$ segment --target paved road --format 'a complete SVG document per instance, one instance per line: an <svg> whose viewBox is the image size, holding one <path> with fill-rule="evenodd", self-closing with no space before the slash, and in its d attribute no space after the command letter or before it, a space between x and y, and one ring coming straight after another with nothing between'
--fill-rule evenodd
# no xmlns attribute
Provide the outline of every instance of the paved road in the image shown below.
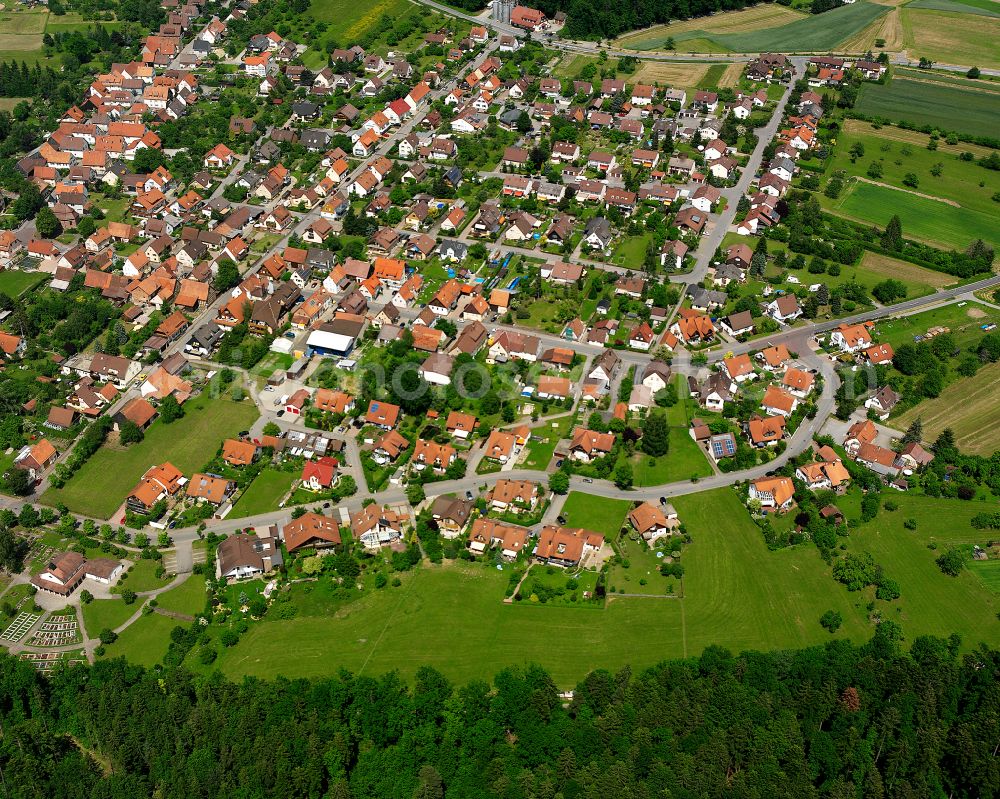
<svg viewBox="0 0 1000 799"><path fill-rule="evenodd" d="M758 137L758 142L746 165L743 167L740 178L736 185L722 190L722 194L727 202L726 208L711 220L709 232L702 236L698 244L695 267L689 274L675 278L688 284L699 283L705 278L715 253L735 219L740 198L745 195L762 164L765 150L778 131L792 87L788 86L785 90L766 126L755 131ZM796 78L804 74L806 58L793 59Z"/></svg>

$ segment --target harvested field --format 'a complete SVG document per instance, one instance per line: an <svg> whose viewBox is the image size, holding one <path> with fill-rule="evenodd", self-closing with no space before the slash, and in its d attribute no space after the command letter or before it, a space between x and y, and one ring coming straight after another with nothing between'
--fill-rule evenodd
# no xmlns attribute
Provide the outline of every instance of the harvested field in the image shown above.
<svg viewBox="0 0 1000 799"><path fill-rule="evenodd" d="M996 17L966 15L907 7L901 10L904 39L904 45L912 58L925 57L937 62L953 64L973 64L980 67L993 68L1000 67L1000 18Z"/></svg>
<svg viewBox="0 0 1000 799"><path fill-rule="evenodd" d="M655 83L671 87L690 88L697 86L707 73L709 68L708 64L695 63L643 62L642 66L635 72L634 82Z"/></svg>
<svg viewBox="0 0 1000 799"><path fill-rule="evenodd" d="M922 267L918 265L866 250L860 264L860 268L877 275L900 280L907 282L921 283L932 287L936 290L953 285L957 282L953 276Z"/></svg>
<svg viewBox="0 0 1000 799"><path fill-rule="evenodd" d="M726 69L717 84L719 88L736 87L744 69L744 65L739 63L733 63L728 65Z"/></svg>
<svg viewBox="0 0 1000 799"><path fill-rule="evenodd" d="M669 36L676 39L681 34L703 31L713 34L739 33L780 27L801 18L806 15L775 3L769 3L731 12L725 12L706 17L693 18L630 33L618 39L615 44L638 49L654 49L661 46Z"/></svg>
<svg viewBox="0 0 1000 799"><path fill-rule="evenodd" d="M958 447L964 452L988 456L1000 448L997 432L1000 428L1000 404L995 401L1000 388L1000 362L983 366L975 376L958 380L945 388L939 397L921 402L897 418L890 420L890 424L904 431L915 418L922 418L923 436L926 440L933 440L945 427L953 429Z"/></svg>
<svg viewBox="0 0 1000 799"><path fill-rule="evenodd" d="M876 50L876 39L882 39L885 43L881 49L888 52L900 50L903 46L903 28L899 9L894 7L888 14L876 21L854 36L846 40L840 45L840 49L846 53L854 52L863 53Z"/></svg>

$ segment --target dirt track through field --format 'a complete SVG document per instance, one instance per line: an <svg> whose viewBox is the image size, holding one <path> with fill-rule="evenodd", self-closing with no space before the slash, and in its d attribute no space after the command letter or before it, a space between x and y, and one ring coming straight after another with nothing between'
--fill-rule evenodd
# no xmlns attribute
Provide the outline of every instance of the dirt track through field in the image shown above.
<svg viewBox="0 0 1000 799"><path fill-rule="evenodd" d="M869 179L858 175L855 179L861 182L914 195L929 200L940 202L953 207L962 207L959 203L955 201L924 193L882 182Z"/></svg>

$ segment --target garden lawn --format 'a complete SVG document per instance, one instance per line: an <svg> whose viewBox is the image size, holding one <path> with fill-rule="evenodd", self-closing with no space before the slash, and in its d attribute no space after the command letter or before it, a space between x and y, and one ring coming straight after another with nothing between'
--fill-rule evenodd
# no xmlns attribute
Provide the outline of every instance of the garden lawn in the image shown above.
<svg viewBox="0 0 1000 799"><path fill-rule="evenodd" d="M137 593L155 590L167 586L167 581L156 577L155 572L161 562L157 560L145 559L139 559L128 573L113 589L117 594L126 589L131 589Z"/></svg>
<svg viewBox="0 0 1000 799"><path fill-rule="evenodd" d="M611 259L613 263L626 268L637 270L641 270L643 265L648 245L652 240L652 233L636 236L627 237L616 246Z"/></svg>
<svg viewBox="0 0 1000 799"><path fill-rule="evenodd" d="M617 538L628 512L632 506L632 502L624 499L612 499L590 495L572 490L568 495L561 514L566 520L566 526L572 528L582 528L602 533L610 539Z"/></svg>
<svg viewBox="0 0 1000 799"><path fill-rule="evenodd" d="M49 276L43 272L26 272L18 270L6 270L0 273L0 292L5 294L14 299L26 291L46 280Z"/></svg>
<svg viewBox="0 0 1000 799"><path fill-rule="evenodd" d="M667 553L667 542L661 541L656 543L652 549L640 542L631 540L628 536L622 536L619 540L617 547L620 554L629 564L628 569L620 562L611 567L607 581L609 594L618 592L656 596L662 596L679 593L681 581L674 577L666 577L660 574L659 567L663 559L656 556L656 552ZM645 579L645 586L640 583Z"/></svg>
<svg viewBox="0 0 1000 799"><path fill-rule="evenodd" d="M120 599L97 599L82 606L83 617L88 637L95 639L104 628L113 630L118 627L139 610L142 602L137 601L131 605L127 605Z"/></svg>
<svg viewBox="0 0 1000 799"><path fill-rule="evenodd" d="M644 453L636 453L631 460L633 468L634 482L636 486L653 486L686 480L695 477L709 477L713 472L704 452L692 438L686 427L671 427L669 431L670 448L666 455L652 459Z"/></svg>
<svg viewBox="0 0 1000 799"><path fill-rule="evenodd" d="M861 182L853 182L845 187L842 197L832 204L832 210L839 215L883 228L894 214L900 217L904 237L920 240L946 248L964 250L974 239L981 238L1000 249L1000 230L992 221L993 217L987 213L954 206L932 199L928 199L908 192Z"/></svg>
<svg viewBox="0 0 1000 799"><path fill-rule="evenodd" d="M865 115L895 120L904 120L920 125L930 125L944 130L980 136L995 136L1000 120L1000 94L990 91L979 91L974 87L968 88L896 77L887 84L865 83L859 93L856 109ZM965 20L969 35L979 35L976 25L971 25Z"/></svg>
<svg viewBox="0 0 1000 799"><path fill-rule="evenodd" d="M938 499L906 494L891 497L900 506L895 512L881 510L876 518L854 530L846 541L850 551L869 551L890 577L899 583L902 598L891 603L879 603L884 617L900 623L909 642L919 635L947 636L952 633L961 634L965 647L973 648L983 641L995 647L1000 638L1000 620L996 617L1000 606L1000 597L991 592L975 574L965 569L957 578L942 574L934 560L949 547L979 542L989 536L972 528L968 520L984 509L980 503ZM917 530L907 531L902 524L908 517L917 520ZM931 542L938 546L936 551L927 548Z"/></svg>
<svg viewBox="0 0 1000 799"><path fill-rule="evenodd" d="M559 440L568 436L574 420L574 414L569 414L558 418L546 420L544 425L531 429L532 437L527 445L525 458L521 466L528 469L545 470L551 460Z"/></svg>
<svg viewBox="0 0 1000 799"><path fill-rule="evenodd" d="M278 509L278 503L289 490L296 477L294 473L274 470L263 470L245 490L230 513L229 518L242 518Z"/></svg>
<svg viewBox="0 0 1000 799"><path fill-rule="evenodd" d="M157 419L147 430L143 441L126 449L104 447L94 454L62 489L49 489L43 496L43 501L53 505L63 501L72 511L98 518L108 519L121 504L145 471L154 465L169 461L188 476L198 470L215 455L223 439L236 436L241 430L249 429L259 414L252 401L235 402L225 398L212 398L202 394L184 404L185 416L169 425Z"/></svg>
<svg viewBox="0 0 1000 799"><path fill-rule="evenodd" d="M202 575L192 574L180 585L158 596L157 600L158 607L168 610L193 616L205 611L206 603L206 580Z"/></svg>

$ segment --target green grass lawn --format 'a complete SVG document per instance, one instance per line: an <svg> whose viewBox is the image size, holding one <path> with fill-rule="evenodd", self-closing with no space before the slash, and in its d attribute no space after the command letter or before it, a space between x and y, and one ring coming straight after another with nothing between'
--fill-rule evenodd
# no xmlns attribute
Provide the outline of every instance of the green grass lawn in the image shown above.
<svg viewBox="0 0 1000 799"><path fill-rule="evenodd" d="M575 491L571 491L568 495L561 514L566 520L567 526L583 528L602 533L609 538L616 538L632 505L629 500L598 497Z"/></svg>
<svg viewBox="0 0 1000 799"><path fill-rule="evenodd" d="M545 425L532 429L532 438L528 443L524 462L520 465L525 468L532 469L545 470L551 460L558 441L568 436L575 418L573 413L547 421Z"/></svg>
<svg viewBox="0 0 1000 799"><path fill-rule="evenodd" d="M250 427L259 414L252 401L235 402L224 398L211 398L203 394L185 403L185 417L169 425L157 420L148 429L143 441L126 449L103 447L89 460L62 489L50 489L43 494L42 501L54 505L63 501L72 511L100 518L108 518L117 509L145 471L154 465L169 461L189 476L214 456L222 440Z"/></svg>
<svg viewBox="0 0 1000 799"><path fill-rule="evenodd" d="M652 595L661 595L676 594L680 589L681 581L673 577L666 577L660 574L659 567L663 559L656 556L657 552L666 553L665 542L659 542L651 549L643 543L631 540L626 535L618 541L618 549L623 559L628 561L628 569L621 563L612 566L608 575L608 593L618 592Z"/></svg>
<svg viewBox="0 0 1000 799"><path fill-rule="evenodd" d="M137 561L126 576L115 587L115 592L119 593L126 589L130 589L138 593L157 589L165 586L167 581L156 577L155 572L161 562L147 559Z"/></svg>
<svg viewBox="0 0 1000 799"><path fill-rule="evenodd" d="M900 217L904 236L922 240L948 248L963 250L978 237L1000 249L1000 230L991 220L992 216L984 212L958 207L903 191L865 183L853 182L846 187L840 199L831 206L836 213L858 221L884 227L894 214Z"/></svg>
<svg viewBox="0 0 1000 799"><path fill-rule="evenodd" d="M178 620L154 613L141 617L123 631L116 642L106 647L106 658L125 657L131 662L148 667L160 662L167 651L170 640L169 636L174 627L179 626Z"/></svg>
<svg viewBox="0 0 1000 799"><path fill-rule="evenodd" d="M15 299L23 293L46 280L50 276L43 272L26 272L18 270L7 270L0 273L0 291L13 299Z"/></svg>
<svg viewBox="0 0 1000 799"><path fill-rule="evenodd" d="M969 561L968 566L970 572L978 577L988 589L997 594L1000 594L1000 560L993 559L985 561Z"/></svg>
<svg viewBox="0 0 1000 799"><path fill-rule="evenodd" d="M205 609L206 603L206 580L202 575L193 574L178 586L164 593L157 597L157 605L163 609L191 615L202 613Z"/></svg>
<svg viewBox="0 0 1000 799"><path fill-rule="evenodd" d="M90 603L82 606L85 627L89 637L96 638L103 629L114 629L121 625L136 612L140 609L141 605L139 601L131 605L127 605L120 599L96 599Z"/></svg>
<svg viewBox="0 0 1000 799"><path fill-rule="evenodd" d="M877 180L905 190L903 179L909 173L916 175L919 181L917 191L956 202L963 207L993 215L999 207L991 198L1000 188L1000 173L985 169L974 162L962 161L955 152L933 151L907 143L881 138L877 134L841 133L837 139L837 145L828 161L827 175L843 169L849 175L865 177L872 163L878 162L882 169L882 176ZM864 154L852 164L850 150L859 144L864 147ZM937 178L930 173L935 164L941 164L942 172Z"/></svg>
<svg viewBox="0 0 1000 799"><path fill-rule="evenodd" d="M635 454L632 458L634 481L636 486L651 486L685 480L695 477L709 477L713 472L704 452L690 436L686 426L682 427L670 427L669 435L670 447L667 455L656 458L640 453Z"/></svg>
<svg viewBox="0 0 1000 799"><path fill-rule="evenodd" d="M702 477L711 475L713 471L705 453L689 434L690 421L694 416L705 417L689 396L686 379L682 374L674 377L679 401L666 409L670 443L667 455L653 459L654 463L650 465L650 456L638 452L632 459L634 481L636 486L652 486L689 479L693 476Z"/></svg>
<svg viewBox="0 0 1000 799"><path fill-rule="evenodd" d="M433 666L455 681L476 674L485 678L507 665L535 662L548 669L559 686L571 686L593 668L645 667L666 658L698 655L707 645L716 644L735 650L800 648L832 639L817 621L826 610L839 610L845 621L837 636L863 642L873 634L865 607L870 599L865 592L850 593L831 577L831 571L811 544L770 553L734 490L723 489L676 498L674 504L695 541L684 549L684 600L611 598L604 610L522 602L504 606L501 601L508 574L464 563L405 573L402 587L371 592L330 616L306 616L255 623L235 648L221 650L216 666L230 678L283 674L289 677L328 675L343 667L358 673L378 674L393 669L410 678L421 665ZM868 548L902 586L901 614L896 615L892 603L880 603L884 614L899 619L909 642L915 635L961 633L967 648L982 640L995 645L1000 638L1000 623L994 618L999 601L972 572L955 579L939 573L926 543L933 538L941 545L976 539L967 523L979 504L894 495L901 508L892 514L884 512L846 540L851 548ZM573 514L595 515L602 500L571 494ZM912 515L921 520L917 533L902 530L902 521ZM571 523L597 526L574 516ZM117 643L108 654L123 652Z"/></svg>
<svg viewBox="0 0 1000 799"><path fill-rule="evenodd" d="M270 470L263 470L254 480L239 499L230 514L228 518L240 518L278 509L278 503L289 489L296 478L295 473Z"/></svg>
<svg viewBox="0 0 1000 799"><path fill-rule="evenodd" d="M994 136L1000 121L1000 95L994 92L981 92L972 87L967 89L956 86L919 82L896 77L887 84L866 83L862 86L856 106L857 110L865 115L913 122L919 125L929 124L944 130L952 130L979 136Z"/></svg>
<svg viewBox="0 0 1000 799"><path fill-rule="evenodd" d="M652 233L636 236L627 237L615 247L611 260L614 264L635 270L641 270L643 265L648 245L652 240Z"/></svg>

